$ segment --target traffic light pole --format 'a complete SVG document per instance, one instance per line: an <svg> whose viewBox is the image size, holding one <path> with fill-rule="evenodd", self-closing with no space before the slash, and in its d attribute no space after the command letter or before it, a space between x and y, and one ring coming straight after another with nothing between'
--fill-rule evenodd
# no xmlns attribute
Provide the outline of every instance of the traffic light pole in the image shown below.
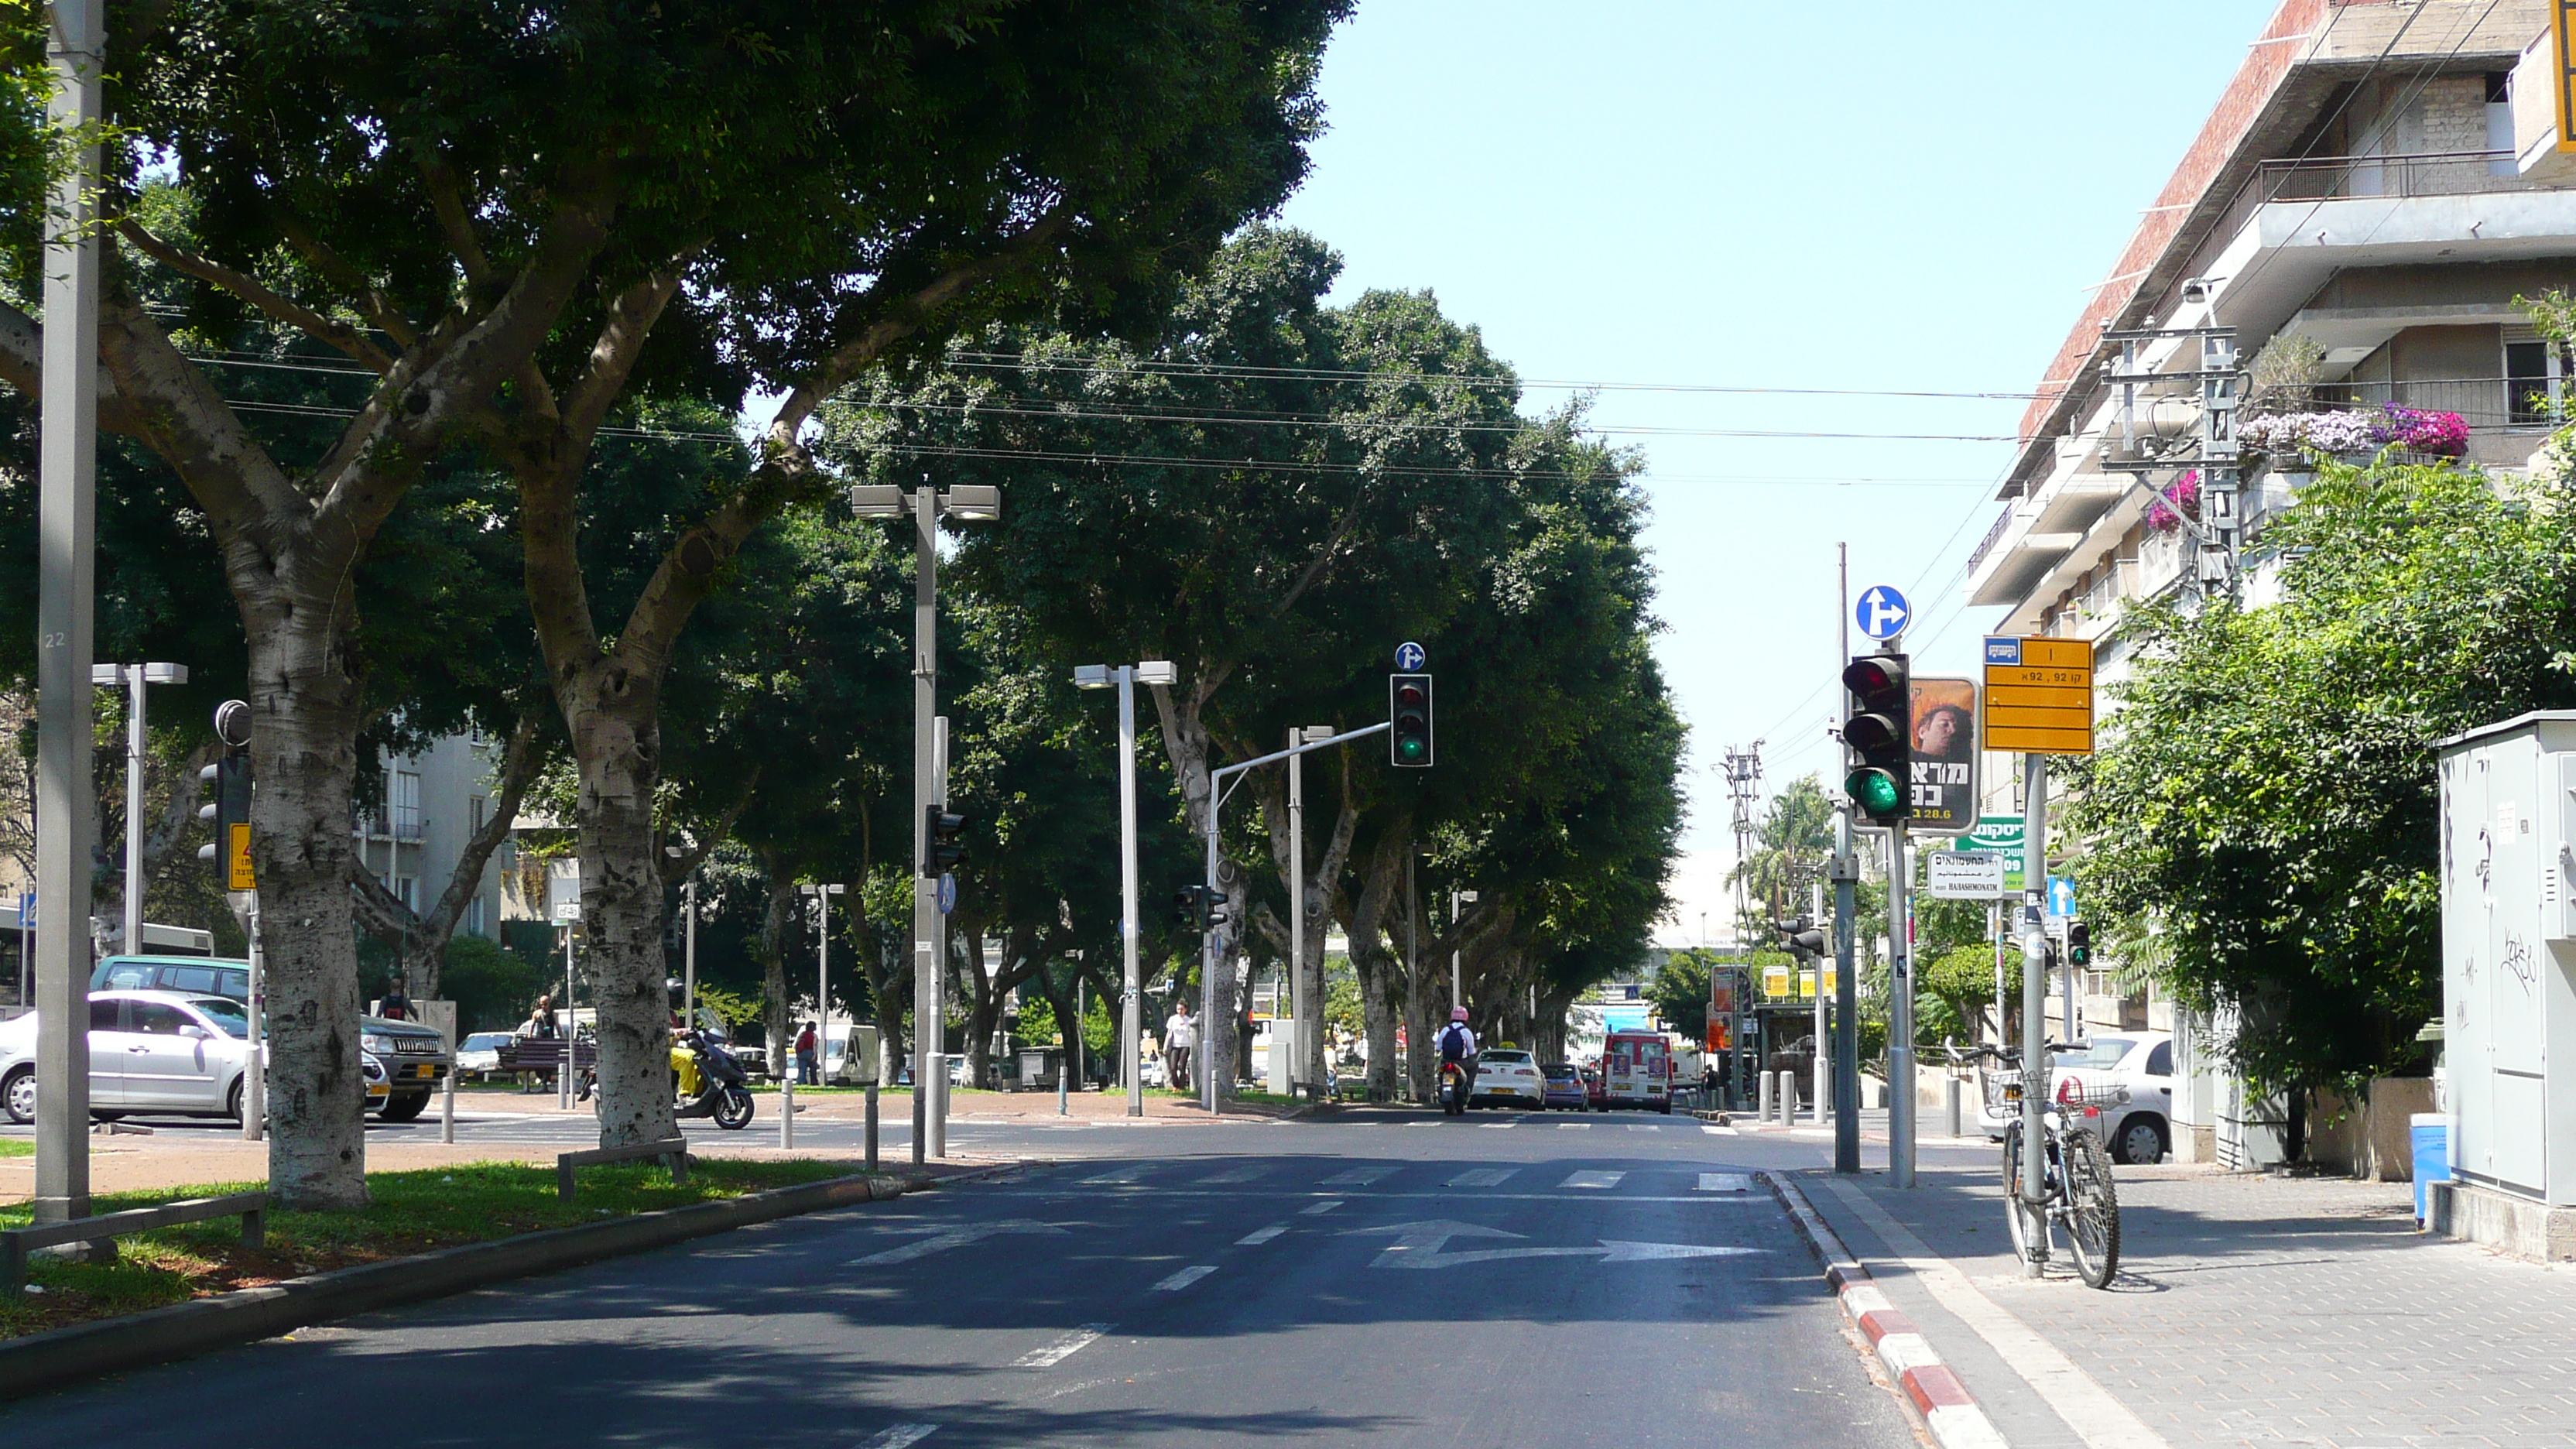
<svg viewBox="0 0 2576 1449"><path fill-rule="evenodd" d="M1901 817L1889 826L1889 935L1891 959L1891 1018L1889 1042L1890 1130L1889 1167L1890 1185L1900 1189L1916 1186L1916 1096L1914 1030L1914 986L1911 945L1907 930L1909 887L1906 824Z"/></svg>
<svg viewBox="0 0 2576 1449"><path fill-rule="evenodd" d="M1210 776L1210 796L1205 835L1205 884L1213 899L1218 887L1220 821L1222 808L1233 778L1255 768L1292 759L1310 752L1391 731L1392 720L1337 734L1309 738L1286 749L1213 770ZM1214 1039L1218 997L1216 980L1222 933L1212 922L1203 935L1202 962L1203 1009L1200 1028L1202 1040L1198 1055L1205 1084L1204 1104L1213 1116L1219 1111L1217 1064L1210 1047ZM1241 920L1243 905L1236 902L1234 920ZM1302 910L1302 902L1293 902L1292 909Z"/></svg>
<svg viewBox="0 0 2576 1449"><path fill-rule="evenodd" d="M2024 1062L2022 1104L2022 1198L2034 1204L2044 1200L2042 1113L2050 1080L2045 1051L2046 1019L2045 942L2043 919L2046 885L2045 837L2047 772L2046 755L2031 751L2024 756L2025 832L2025 884L2022 929L2024 1005ZM2043 1277L2047 1255L2046 1234L2034 1234L2031 1250L2024 1258L2025 1277Z"/></svg>
<svg viewBox="0 0 2576 1449"><path fill-rule="evenodd" d="M1141 1010L1138 901L1138 842L1135 764L1136 732L1134 699L1135 667L1123 665L1118 668L1118 772L1119 780L1122 980L1121 1061L1126 1080L1129 1118L1140 1118L1145 1114L1141 1062Z"/></svg>
<svg viewBox="0 0 2576 1449"><path fill-rule="evenodd" d="M1842 1174L1860 1173L1859 1060L1857 1051L1855 953L1858 863L1853 846L1853 814L1847 802L1836 815L1834 854L1831 867L1835 903L1834 928L1836 980L1832 1047L1835 1171Z"/></svg>
<svg viewBox="0 0 2576 1449"><path fill-rule="evenodd" d="M942 977L944 929L939 908L937 879L930 867L931 838L926 819L930 808L945 805L937 776L936 707L936 594L938 494L926 485L908 495L916 536L916 584L914 660L915 795L912 818L919 823L914 865L915 923L913 936L914 1004L912 1158L916 1166L927 1161L932 1120L930 1109L934 1066L944 1071Z"/></svg>

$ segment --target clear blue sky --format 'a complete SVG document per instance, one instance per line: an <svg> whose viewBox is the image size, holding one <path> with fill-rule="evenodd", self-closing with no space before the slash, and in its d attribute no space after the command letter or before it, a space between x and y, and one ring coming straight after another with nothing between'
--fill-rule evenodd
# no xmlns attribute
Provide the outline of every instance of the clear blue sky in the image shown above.
<svg viewBox="0 0 2576 1449"><path fill-rule="evenodd" d="M1331 128L1285 218L1342 251L1344 298L1366 288L1427 288L1526 378L1600 382L2026 393L2271 13L2271 0L2172 0L2150 8L2053 3L1780 5L1702 0L1365 0L1328 52L1321 85ZM1914 597L1917 673L1966 673L1992 610L1964 607L1960 568L1997 510L1993 492L2009 443L1620 435L1621 428L2010 436L2023 402L1605 391L1593 418L1648 457L1664 665L1693 731L1691 868L1679 882L1687 937L1727 825L1723 782L1709 771L1726 746L1763 738L1770 787L1832 763L1824 730L1836 657L1835 541L1849 541L1854 589L1890 582ZM1531 389L1526 407L1560 401L1561 389Z"/></svg>

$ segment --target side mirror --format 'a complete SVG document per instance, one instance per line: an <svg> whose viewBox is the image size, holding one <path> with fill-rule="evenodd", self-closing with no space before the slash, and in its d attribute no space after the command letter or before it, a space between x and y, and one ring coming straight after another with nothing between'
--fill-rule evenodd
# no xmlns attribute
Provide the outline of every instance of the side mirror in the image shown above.
<svg viewBox="0 0 2576 1449"><path fill-rule="evenodd" d="M178 1033L181 1037L196 1040L209 1040L212 1034L203 1027L195 1024L191 1023L182 1025Z"/></svg>

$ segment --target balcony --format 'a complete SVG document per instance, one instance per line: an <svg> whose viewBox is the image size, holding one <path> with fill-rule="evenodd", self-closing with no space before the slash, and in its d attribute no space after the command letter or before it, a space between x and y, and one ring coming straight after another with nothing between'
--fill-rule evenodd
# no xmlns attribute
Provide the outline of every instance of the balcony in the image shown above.
<svg viewBox="0 0 2576 1449"><path fill-rule="evenodd" d="M426 820L416 812L406 812L397 810L389 825L382 816L369 812L352 811L353 835L362 840L392 840L400 843L417 844L426 838Z"/></svg>
<svg viewBox="0 0 2576 1449"><path fill-rule="evenodd" d="M2519 176L2513 151L2464 152L2278 159L2261 162L2233 197L2212 233L2230 237L2239 231L2259 208L2281 202L2317 202L2363 198L2442 196L2536 189Z"/></svg>

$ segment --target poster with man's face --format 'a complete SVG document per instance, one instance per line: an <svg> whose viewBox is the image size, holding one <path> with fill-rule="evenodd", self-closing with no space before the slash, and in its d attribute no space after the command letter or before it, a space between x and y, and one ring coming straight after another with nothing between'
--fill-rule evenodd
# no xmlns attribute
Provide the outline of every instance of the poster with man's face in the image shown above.
<svg viewBox="0 0 2576 1449"><path fill-rule="evenodd" d="M1913 751L1909 831L1934 834L1966 832L1975 826L1978 816L1977 790L1976 683L1964 678L1913 678L1912 683L1911 721Z"/></svg>

